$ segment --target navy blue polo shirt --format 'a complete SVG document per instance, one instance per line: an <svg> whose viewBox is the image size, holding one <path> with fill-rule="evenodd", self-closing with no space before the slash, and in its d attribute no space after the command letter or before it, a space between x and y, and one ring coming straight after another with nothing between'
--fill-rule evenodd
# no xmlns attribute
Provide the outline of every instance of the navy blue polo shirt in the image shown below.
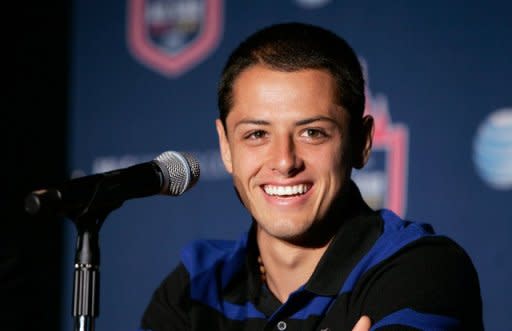
<svg viewBox="0 0 512 331"><path fill-rule="evenodd" d="M309 280L290 295L287 301L282 303L272 294L261 279L257 260L258 252L254 227L238 241L208 240L195 241L183 250L181 262L155 292L142 318L141 330L321 330L325 331L350 330L362 315L370 316L373 330L483 330L480 292L477 274L470 259L461 247L447 237L435 235L431 226L403 220L389 210L374 211L366 206L357 191L355 199L359 206L352 216L344 220Z"/></svg>

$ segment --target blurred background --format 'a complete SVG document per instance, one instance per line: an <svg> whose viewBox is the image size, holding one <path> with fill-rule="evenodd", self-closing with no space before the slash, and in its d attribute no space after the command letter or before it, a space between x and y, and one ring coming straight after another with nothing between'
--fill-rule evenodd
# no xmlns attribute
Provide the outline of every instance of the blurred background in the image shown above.
<svg viewBox="0 0 512 331"><path fill-rule="evenodd" d="M375 147L367 167L353 175L368 203L377 208L389 208L408 219L432 224L438 233L450 236L467 250L480 276L486 330L509 330L512 320L509 299L512 295L512 210L512 95L511 90L512 64L512 4L507 1L432 1L420 3L397 1L386 4L376 1L299 0L246 2L221 0L60 0L49 3L31 1L18 4L13 13L21 23L6 31L15 46L14 59L8 58L8 110L1 123L6 144L2 178L8 189L2 195L3 225L0 232L0 329L5 330L72 330L72 280L76 230L71 220L55 217L31 217L23 212L23 199L31 190L58 185L69 178L96 173L145 162L168 150L192 152L201 163L201 179L197 185L181 197L156 196L128 201L109 215L100 232L101 271L100 310L96 330L136 330L141 316L155 288L178 262L181 247L194 238L236 239L249 228L250 218L240 205L219 159L214 121L217 116L216 87L222 68L231 50L249 34L266 25L290 20L316 24L337 32L352 45L364 65L367 79L367 112L376 117Z"/></svg>

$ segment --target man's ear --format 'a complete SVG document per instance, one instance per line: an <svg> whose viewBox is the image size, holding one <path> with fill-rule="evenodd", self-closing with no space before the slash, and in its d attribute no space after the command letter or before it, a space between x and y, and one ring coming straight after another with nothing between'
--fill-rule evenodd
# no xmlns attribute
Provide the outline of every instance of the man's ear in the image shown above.
<svg viewBox="0 0 512 331"><path fill-rule="evenodd" d="M219 144L221 156L223 163L227 172L231 174L232 170L231 153L229 144L224 126L220 119L217 119L215 123L219 141Z"/></svg>
<svg viewBox="0 0 512 331"><path fill-rule="evenodd" d="M368 160L371 152L372 144L374 129L374 121L372 116L367 115L362 118L361 127L359 131L355 136L353 164L354 169L360 169L364 167Z"/></svg>

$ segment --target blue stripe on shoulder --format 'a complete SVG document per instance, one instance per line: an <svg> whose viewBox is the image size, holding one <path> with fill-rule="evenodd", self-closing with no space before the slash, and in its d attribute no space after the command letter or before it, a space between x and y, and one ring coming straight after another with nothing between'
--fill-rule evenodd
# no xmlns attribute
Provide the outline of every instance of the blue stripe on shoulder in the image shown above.
<svg viewBox="0 0 512 331"><path fill-rule="evenodd" d="M458 330L460 324L458 320L454 318L441 315L422 313L409 309L403 309L386 316L371 327L370 331L376 330L381 327L393 325L400 325L413 327L425 331L439 331Z"/></svg>
<svg viewBox="0 0 512 331"><path fill-rule="evenodd" d="M240 320L248 318L265 318L264 314L257 310L252 303L248 302L244 305L239 305L227 302L222 300L222 290L239 270L244 267L248 235L244 234L238 242L233 241L215 240L200 240L194 241L183 249L181 256L182 261L190 276L190 294L192 299L207 305L223 314L227 317L234 320Z"/></svg>
<svg viewBox="0 0 512 331"><path fill-rule="evenodd" d="M382 234L370 250L359 262L352 271L343 285L340 293L350 292L363 274L378 263L390 257L406 245L420 238L434 234L432 227L428 224L411 222L402 220L399 216L387 209L384 209L379 212L384 222L384 230Z"/></svg>
<svg viewBox="0 0 512 331"><path fill-rule="evenodd" d="M238 242L225 240L197 240L192 242L183 249L181 253L181 259L190 275L191 280L204 274L209 273L221 276L222 284L224 287L234 274L244 264L247 240L247 234L245 234Z"/></svg>

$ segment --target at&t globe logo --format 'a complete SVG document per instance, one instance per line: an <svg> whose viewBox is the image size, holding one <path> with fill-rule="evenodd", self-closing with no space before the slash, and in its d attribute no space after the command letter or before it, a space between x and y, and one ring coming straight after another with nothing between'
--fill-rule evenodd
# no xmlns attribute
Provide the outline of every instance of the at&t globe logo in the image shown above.
<svg viewBox="0 0 512 331"><path fill-rule="evenodd" d="M477 171L483 180L492 187L499 190L507 190L512 189L512 108L507 108L494 111L479 127L474 141L474 160Z"/></svg>

